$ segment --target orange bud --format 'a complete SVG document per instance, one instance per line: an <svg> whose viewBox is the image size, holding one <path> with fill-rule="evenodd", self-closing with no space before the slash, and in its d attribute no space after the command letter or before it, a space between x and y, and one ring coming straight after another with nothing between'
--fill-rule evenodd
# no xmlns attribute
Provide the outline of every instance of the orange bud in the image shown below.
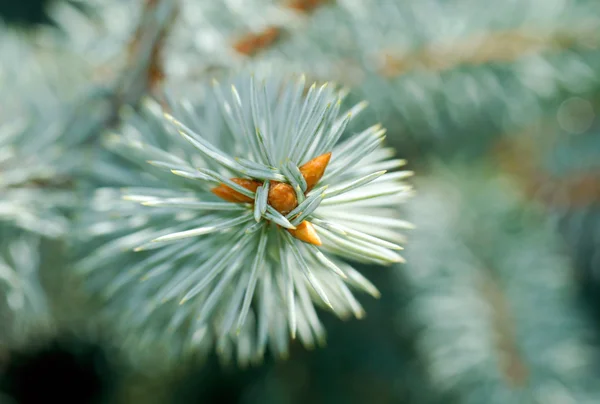
<svg viewBox="0 0 600 404"><path fill-rule="evenodd" d="M288 184L275 181L271 181L269 189L268 200L268 204L283 215L287 214L297 207L298 203L296 194L292 186Z"/></svg>
<svg viewBox="0 0 600 404"><path fill-rule="evenodd" d="M211 190L214 194L227 201L237 203L251 203L255 200L244 195L224 184L220 184L219 186L214 188ZM238 178L232 178L231 181L253 192L256 192L257 188L263 184L258 181L248 179Z"/></svg>
<svg viewBox="0 0 600 404"><path fill-rule="evenodd" d="M304 242L318 246L323 245L313 225L309 222L305 220L294 230L288 228L288 232L294 237Z"/></svg>
<svg viewBox="0 0 600 404"><path fill-rule="evenodd" d="M331 152L319 156L309 161L300 167L299 169L307 184L307 192L311 190L319 181L323 175L326 169L331 157Z"/></svg>

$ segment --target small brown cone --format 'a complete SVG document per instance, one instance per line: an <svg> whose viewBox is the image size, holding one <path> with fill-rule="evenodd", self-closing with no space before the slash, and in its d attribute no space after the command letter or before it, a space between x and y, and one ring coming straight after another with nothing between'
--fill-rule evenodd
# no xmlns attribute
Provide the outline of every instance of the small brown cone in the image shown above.
<svg viewBox="0 0 600 404"><path fill-rule="evenodd" d="M323 175L326 169L331 157L331 152L319 156L309 161L300 167L299 169L307 184L307 192L311 190L319 181Z"/></svg>
<svg viewBox="0 0 600 404"><path fill-rule="evenodd" d="M214 194L227 201L237 203L253 203L254 200L244 195L224 184L220 184L219 186L214 188L211 190ZM253 192L256 192L257 188L263 184L258 181L248 179L238 178L233 178L230 180L237 184Z"/></svg>
<svg viewBox="0 0 600 404"><path fill-rule="evenodd" d="M309 222L305 220L294 230L288 228L288 232L294 237L304 242L318 246L323 245L313 225Z"/></svg>
<svg viewBox="0 0 600 404"><path fill-rule="evenodd" d="M286 215L298 206L297 196L292 186L288 184L275 181L271 181L269 189L268 200L268 204L270 205L281 214Z"/></svg>

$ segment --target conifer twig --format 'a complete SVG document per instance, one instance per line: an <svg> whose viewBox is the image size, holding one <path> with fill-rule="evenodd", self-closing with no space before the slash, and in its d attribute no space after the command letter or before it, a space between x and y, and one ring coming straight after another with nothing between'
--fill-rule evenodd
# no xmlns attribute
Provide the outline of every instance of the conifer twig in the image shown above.
<svg viewBox="0 0 600 404"><path fill-rule="evenodd" d="M600 39L598 23L587 24L583 23L569 31L534 32L536 31L522 27L513 30L509 30L478 34L467 38L448 43L429 44L418 50L399 53L391 50L382 52L383 62L380 72L386 77L392 78L417 69L425 69L433 71L445 71L461 65L480 65L490 63L503 63L512 62L522 57L543 52L555 52L578 46L593 48L600 46Z"/></svg>

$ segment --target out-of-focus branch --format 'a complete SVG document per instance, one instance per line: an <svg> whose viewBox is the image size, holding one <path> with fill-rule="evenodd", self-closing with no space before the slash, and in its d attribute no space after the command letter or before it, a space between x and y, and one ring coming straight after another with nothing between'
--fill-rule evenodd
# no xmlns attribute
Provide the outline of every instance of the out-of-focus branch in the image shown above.
<svg viewBox="0 0 600 404"><path fill-rule="evenodd" d="M534 32L525 28L479 34L468 38L447 43L440 43L428 45L423 48L403 53L390 50L381 53L383 61L380 71L382 75L391 78L416 69L424 69L436 71L443 71L462 65L479 65L496 62L501 63L514 61L524 56L544 52L558 51L578 46L596 48L600 46L600 30L597 21L587 24L583 23L569 31L541 32Z"/></svg>
<svg viewBox="0 0 600 404"><path fill-rule="evenodd" d="M481 271L482 279L481 291L482 297L488 301L491 308L493 308L492 316L492 320L496 333L497 340L496 345L499 352L498 359L498 364L507 382L513 387L521 387L527 384L529 372L525 363L519 351L517 340L515 333L515 326L507 299L488 271Z"/></svg>
<svg viewBox="0 0 600 404"><path fill-rule="evenodd" d="M76 142L95 142L97 132L115 124L120 108L124 105L136 105L143 95L155 91L163 77L161 48L175 19L178 7L178 0L147 0L142 11L139 24L131 39L127 48L127 60L123 69L119 71L116 78L98 86L95 90L74 107L72 117L65 126L65 131L71 134L75 133Z"/></svg>
<svg viewBox="0 0 600 404"><path fill-rule="evenodd" d="M562 178L555 177L541 168L541 158L545 149L539 142L535 142L530 134L525 133L521 136L503 138L499 141L493 151L496 160L503 171L514 177L529 198L541 202L548 207L557 208L568 208L585 207L596 204L600 204L600 172L592 169L575 173Z"/></svg>
<svg viewBox="0 0 600 404"><path fill-rule="evenodd" d="M140 23L129 44L127 70L122 78L123 86L118 86L121 90L120 98L131 101L139 99L141 95L147 91L152 91L160 84L164 77L162 58L162 50L167 36L177 17L178 4L177 0L146 0Z"/></svg>
<svg viewBox="0 0 600 404"><path fill-rule="evenodd" d="M260 52L265 50L274 45L281 39L286 27L271 25L258 32L250 32L237 39L233 44L233 48L239 53L248 56L254 56ZM285 5L289 8L299 13L306 14L312 13L319 7L325 4L333 2L330 0L291 0Z"/></svg>

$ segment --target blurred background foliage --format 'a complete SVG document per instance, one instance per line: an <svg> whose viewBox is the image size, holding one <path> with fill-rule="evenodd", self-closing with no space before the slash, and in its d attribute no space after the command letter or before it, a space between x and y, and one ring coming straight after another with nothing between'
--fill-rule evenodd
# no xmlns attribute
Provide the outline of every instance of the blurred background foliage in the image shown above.
<svg viewBox="0 0 600 404"><path fill-rule="evenodd" d="M511 0L488 2L481 0L277 0L15 1L0 1L0 283L2 294L0 338L3 401L23 403L56 396L63 402L96 402L217 403L592 403L600 401L597 337L600 327L600 2L589 0ZM310 79L335 82L350 88L350 102L365 98L371 105L361 119L381 122L388 130L388 140L416 173L417 197L400 209L417 228L407 236L407 262L390 269L360 267L382 293L381 299L359 298L368 313L365 319L344 322L324 314L328 345L307 351L295 343L287 361L266 360L245 370L221 365L214 356L170 357L169 340L155 350L129 352L121 347L119 333L96 315L100 303L83 288L70 269L68 230L59 228L51 234L36 234L28 224L48 220L57 225L74 216L72 209L93 185L91 164L102 164L99 136L119 124L119 110L126 105L136 106L142 96L186 96L202 101L202 89L210 79L241 70L304 72ZM18 145L10 135L16 121L26 122ZM29 206L39 216L10 216L18 207ZM66 153L67 159L52 159L54 148ZM52 212L43 209L56 199Z"/></svg>

